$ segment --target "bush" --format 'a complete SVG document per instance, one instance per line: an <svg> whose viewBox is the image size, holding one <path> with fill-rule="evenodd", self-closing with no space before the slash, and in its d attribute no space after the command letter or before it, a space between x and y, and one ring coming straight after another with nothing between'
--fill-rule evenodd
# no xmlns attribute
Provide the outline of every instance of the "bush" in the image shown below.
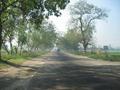
<svg viewBox="0 0 120 90"><path fill-rule="evenodd" d="M22 59L28 59L40 56L48 52L40 51L42 52L24 52L21 54L16 54L10 55L12 54L3 54L2 57L4 60L8 60L15 59L13 60Z"/></svg>

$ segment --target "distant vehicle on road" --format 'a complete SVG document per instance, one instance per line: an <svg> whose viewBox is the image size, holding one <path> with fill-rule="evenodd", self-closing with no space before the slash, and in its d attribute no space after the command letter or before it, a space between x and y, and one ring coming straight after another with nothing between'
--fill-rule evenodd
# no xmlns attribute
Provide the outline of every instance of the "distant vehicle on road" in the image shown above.
<svg viewBox="0 0 120 90"><path fill-rule="evenodd" d="M54 47L52 50L52 52L60 52L60 49L58 47Z"/></svg>
<svg viewBox="0 0 120 90"><path fill-rule="evenodd" d="M60 49L58 47L57 52L60 52Z"/></svg>

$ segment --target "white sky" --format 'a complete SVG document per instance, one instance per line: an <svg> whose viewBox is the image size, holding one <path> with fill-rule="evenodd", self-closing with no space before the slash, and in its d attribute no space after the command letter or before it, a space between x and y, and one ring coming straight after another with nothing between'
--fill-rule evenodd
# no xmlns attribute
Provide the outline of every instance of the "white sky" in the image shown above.
<svg viewBox="0 0 120 90"><path fill-rule="evenodd" d="M97 21L96 26L96 33L94 34L96 39L95 41L96 41L97 46L110 45L113 47L120 47L120 10L119 12L120 8L120 0L87 0L91 3L93 3L93 4L98 6L99 7L107 9L109 11L108 14L109 17L105 20L101 21ZM63 32L63 33L67 31L68 23L68 22L70 19L69 8L68 10L69 4L68 6L65 10L62 11L62 15L59 17L57 17L51 16L49 20L53 21L53 23L54 23L56 27L58 32ZM71 0L71 3L70 4L74 4L76 2L80 0Z"/></svg>

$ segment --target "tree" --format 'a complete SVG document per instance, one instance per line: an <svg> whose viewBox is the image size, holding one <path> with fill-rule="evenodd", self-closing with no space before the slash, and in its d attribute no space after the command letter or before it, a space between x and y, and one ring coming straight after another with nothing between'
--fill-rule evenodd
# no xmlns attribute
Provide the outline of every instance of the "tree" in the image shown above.
<svg viewBox="0 0 120 90"><path fill-rule="evenodd" d="M18 45L18 50L20 46L20 55L22 53L23 45L26 45L27 43L27 34L24 29L25 29L25 26L23 25L21 25L21 27L19 31L18 32L18 43L17 41Z"/></svg>
<svg viewBox="0 0 120 90"><path fill-rule="evenodd" d="M33 31L32 29L32 32L29 33L28 38L28 46L31 47L32 51L33 51L45 48L47 49L53 47L54 44L57 38L57 34L56 34L54 25L51 23L44 21L46 22L44 22L40 25L42 26L36 29L35 27Z"/></svg>
<svg viewBox="0 0 120 90"><path fill-rule="evenodd" d="M1 49L3 41L3 39L2 35L4 30L3 31L3 26L4 22L5 22L10 18L6 18L9 17L11 15L17 16L18 18L22 16L24 21L27 20L31 21L33 23L37 23L35 24L41 23L44 18L48 18L51 15L59 16L62 13L58 12L62 9L64 9L69 2L69 0L58 0L60 1L56 0L0 0L0 60L1 58Z"/></svg>
<svg viewBox="0 0 120 90"><path fill-rule="evenodd" d="M62 37L59 38L58 45L59 47L64 49L70 51L78 50L78 45L80 41L81 36L78 30L74 29L68 29L67 33Z"/></svg>
<svg viewBox="0 0 120 90"><path fill-rule="evenodd" d="M15 35L16 45L14 48L14 49L17 54L19 50L20 54L22 53L23 47L24 46L27 44L27 36L28 32L27 34L28 26L27 28L28 24L26 20L25 22L23 19L18 18L16 21L16 27L14 31L15 31Z"/></svg>
<svg viewBox="0 0 120 90"><path fill-rule="evenodd" d="M9 42L10 46L10 53L13 54L13 46L12 41L14 40L15 36L15 24L13 16L12 15L7 18L9 18L3 25L3 30L4 30L2 34L4 44L5 44L7 43L5 42ZM8 52L7 48L5 48L7 52ZM5 46L6 45L4 45L4 46Z"/></svg>
<svg viewBox="0 0 120 90"><path fill-rule="evenodd" d="M80 30L82 38L81 36L81 42L84 48L84 51L85 53L88 46L89 45L92 38L95 27L95 21L98 20L103 19L107 17L106 11L100 8L98 8L98 7L88 3L88 2L81 0L78 2L74 4L76 5L72 5L70 8L71 12L70 12L72 16L72 20L71 20L74 25L74 27L78 28Z"/></svg>

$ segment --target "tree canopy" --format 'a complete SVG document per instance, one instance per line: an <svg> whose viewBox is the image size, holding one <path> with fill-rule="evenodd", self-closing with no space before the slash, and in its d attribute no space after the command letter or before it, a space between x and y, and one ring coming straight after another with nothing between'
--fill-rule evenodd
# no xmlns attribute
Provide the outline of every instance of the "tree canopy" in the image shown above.
<svg viewBox="0 0 120 90"><path fill-rule="evenodd" d="M81 42L80 42L83 46L84 48L85 53L86 51L86 50L92 39L94 30L95 30L95 22L96 20L100 20L105 18L108 17L107 13L105 12L107 11L94 5L88 3L88 2L81 0L79 1L73 5L70 6L70 13L72 17L71 20L71 26L72 28L76 28L80 31L81 35Z"/></svg>
<svg viewBox="0 0 120 90"><path fill-rule="evenodd" d="M19 27L18 23L23 23L24 28L23 31L19 31L22 33L25 33L26 32L28 23L35 24L39 26L40 26L40 25L45 18L49 18L50 15L60 16L61 15L60 11L61 9L65 9L66 6L69 2L69 0L58 0L60 1L56 0L0 0L0 59L1 57L1 48L4 42L5 42L4 40L4 36L7 37L6 35L10 35L11 37L15 34L13 34L15 29ZM22 42L17 42L21 44L21 45L24 44L23 39L24 41L26 37L24 37L25 35L18 32L19 34L19 40ZM18 28L17 30L19 30ZM11 21L12 20L14 21ZM12 23L9 23L10 22Z"/></svg>

